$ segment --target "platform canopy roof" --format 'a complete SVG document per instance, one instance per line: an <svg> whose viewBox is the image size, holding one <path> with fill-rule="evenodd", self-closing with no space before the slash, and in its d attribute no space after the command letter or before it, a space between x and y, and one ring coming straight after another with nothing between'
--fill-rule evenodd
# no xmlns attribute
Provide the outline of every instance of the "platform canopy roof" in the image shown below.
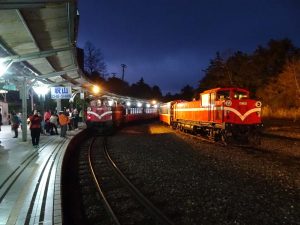
<svg viewBox="0 0 300 225"><path fill-rule="evenodd" d="M0 62L7 70L0 78L0 87L17 85L26 82L30 85L38 84L37 80L50 86L71 86L75 90L79 90L81 87L88 88L91 84L82 73L78 65L77 58L76 38L77 38L79 15L77 8L77 0L0 0Z"/></svg>

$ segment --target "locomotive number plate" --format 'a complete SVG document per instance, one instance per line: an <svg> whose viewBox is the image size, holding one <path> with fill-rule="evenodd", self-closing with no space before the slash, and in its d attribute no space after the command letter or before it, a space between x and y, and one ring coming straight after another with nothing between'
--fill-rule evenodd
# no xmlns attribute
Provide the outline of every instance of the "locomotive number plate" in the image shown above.
<svg viewBox="0 0 300 225"><path fill-rule="evenodd" d="M247 102L239 102L239 105L247 105Z"/></svg>

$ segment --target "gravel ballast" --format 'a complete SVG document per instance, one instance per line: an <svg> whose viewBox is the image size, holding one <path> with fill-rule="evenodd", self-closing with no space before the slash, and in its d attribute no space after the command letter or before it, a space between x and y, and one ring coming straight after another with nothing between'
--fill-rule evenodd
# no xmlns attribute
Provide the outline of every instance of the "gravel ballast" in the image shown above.
<svg viewBox="0 0 300 225"><path fill-rule="evenodd" d="M264 137L259 148L224 147L214 144L208 143L180 133L158 123L132 126L125 127L114 136L109 137L109 151L119 167L138 188L176 224L186 225L197 224L300 224L300 165L299 161L300 155L300 140L268 137Z"/></svg>

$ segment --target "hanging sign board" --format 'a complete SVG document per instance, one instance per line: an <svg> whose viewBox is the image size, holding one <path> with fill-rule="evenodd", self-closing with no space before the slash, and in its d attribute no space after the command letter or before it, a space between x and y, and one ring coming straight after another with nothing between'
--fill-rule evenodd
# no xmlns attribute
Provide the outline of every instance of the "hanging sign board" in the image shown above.
<svg viewBox="0 0 300 225"><path fill-rule="evenodd" d="M9 91L17 91L17 89L16 85L12 84L8 84L2 83L0 85L0 89L6 90Z"/></svg>
<svg viewBox="0 0 300 225"><path fill-rule="evenodd" d="M81 92L80 95L80 99L84 99L84 92Z"/></svg>
<svg viewBox="0 0 300 225"><path fill-rule="evenodd" d="M72 92L71 87L51 87L51 99L70 99L72 96Z"/></svg>

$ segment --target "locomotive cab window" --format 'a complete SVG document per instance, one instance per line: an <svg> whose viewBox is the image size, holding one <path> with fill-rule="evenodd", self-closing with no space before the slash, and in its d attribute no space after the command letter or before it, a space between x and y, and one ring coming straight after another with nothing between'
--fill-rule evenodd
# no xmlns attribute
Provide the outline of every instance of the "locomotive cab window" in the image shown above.
<svg viewBox="0 0 300 225"><path fill-rule="evenodd" d="M96 103L96 106L102 106L102 102L99 98Z"/></svg>
<svg viewBox="0 0 300 225"><path fill-rule="evenodd" d="M94 100L90 102L91 107L95 107L97 104L95 103L98 103Z"/></svg>
<svg viewBox="0 0 300 225"><path fill-rule="evenodd" d="M234 99L247 99L248 97L248 93L247 92L239 91L234 91L234 96L233 94Z"/></svg>
<svg viewBox="0 0 300 225"><path fill-rule="evenodd" d="M216 100L226 100L230 99L230 91L228 90L221 90L223 91L219 91L217 92L217 96Z"/></svg>

